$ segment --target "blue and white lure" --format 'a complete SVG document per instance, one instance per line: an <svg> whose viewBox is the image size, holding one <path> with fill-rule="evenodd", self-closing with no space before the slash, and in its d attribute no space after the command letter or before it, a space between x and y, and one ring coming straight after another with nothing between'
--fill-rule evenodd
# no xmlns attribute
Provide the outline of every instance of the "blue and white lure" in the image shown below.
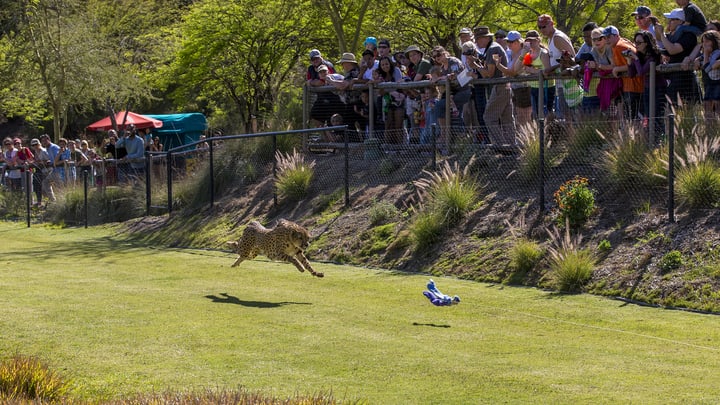
<svg viewBox="0 0 720 405"><path fill-rule="evenodd" d="M435 283L431 278L427 285L427 290L423 291L423 295L428 298L433 305L440 306L446 306L455 305L460 302L460 298L456 295L452 297L442 293L436 288Z"/></svg>

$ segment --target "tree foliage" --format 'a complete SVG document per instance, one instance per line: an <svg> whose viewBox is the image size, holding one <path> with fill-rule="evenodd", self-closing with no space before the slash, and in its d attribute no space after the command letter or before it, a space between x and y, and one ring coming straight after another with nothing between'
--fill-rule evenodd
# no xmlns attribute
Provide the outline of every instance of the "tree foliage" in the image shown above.
<svg viewBox="0 0 720 405"><path fill-rule="evenodd" d="M333 62L344 52L360 53L364 37L388 38L396 51L415 43L426 51L435 45L443 45L452 53L459 54L458 33L461 27L489 26L492 31L499 29L525 31L536 28L538 14L552 15L558 28L568 33L578 46L582 25L592 20L603 26L615 24L627 38L637 29L630 15L637 5L616 0L507 0L472 4L458 0L389 0L382 4L361 0L302 0L295 2L269 0L0 0L0 112L0 116L17 116L39 126L51 119L55 138L77 130L106 112L106 105L150 112L202 111L213 121L223 121L234 130L249 130L255 116L261 127L278 126L277 116L297 116L308 51L316 47ZM697 0L709 19L716 19L720 10L718 3L707 0ZM676 6L652 0L648 4L659 17Z"/></svg>
<svg viewBox="0 0 720 405"><path fill-rule="evenodd" d="M256 0L238 0L229 2L217 0L207 0L192 7L181 28L183 38L174 58L165 74L170 80L167 85L174 88L173 95L178 104L187 100L200 104L204 104L222 112L232 108L248 131L253 117L257 117L262 127L272 116L277 107L277 98L284 87L294 85L290 77L296 70L298 60L311 46L307 39L312 36L315 23L304 17L303 10L310 6L305 2L272 2Z"/></svg>

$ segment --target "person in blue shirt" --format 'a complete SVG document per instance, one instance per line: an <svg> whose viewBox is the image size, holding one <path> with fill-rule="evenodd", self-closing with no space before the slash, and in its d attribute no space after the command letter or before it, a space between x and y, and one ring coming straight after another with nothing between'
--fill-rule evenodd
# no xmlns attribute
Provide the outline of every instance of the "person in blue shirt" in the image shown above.
<svg viewBox="0 0 720 405"><path fill-rule="evenodd" d="M130 172L124 175L131 175L135 177L138 177L144 174L145 165L144 158L145 149L144 146L145 144L143 139L137 135L137 132L134 126L129 126L125 133L125 135L116 142L116 147L123 147L127 150L127 155L121 159L124 162L129 162L128 171Z"/></svg>

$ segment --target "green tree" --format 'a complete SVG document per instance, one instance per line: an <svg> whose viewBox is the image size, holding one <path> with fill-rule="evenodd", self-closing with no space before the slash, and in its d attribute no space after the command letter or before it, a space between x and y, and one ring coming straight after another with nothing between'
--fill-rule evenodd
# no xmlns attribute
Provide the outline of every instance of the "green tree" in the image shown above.
<svg viewBox="0 0 720 405"><path fill-rule="evenodd" d="M313 0L313 4L316 8L319 15L326 15L331 23L332 31L335 35L337 42L338 50L338 54L345 52L354 52L362 46L362 42L367 35L362 34L366 29L366 17L376 11L380 10L380 8L371 6L375 4L369 0L352 0L348 1L330 0Z"/></svg>
<svg viewBox="0 0 720 405"><path fill-rule="evenodd" d="M205 105L215 113L239 117L247 132L251 130L253 118L257 117L260 127L265 127L279 107L277 101L279 95L289 87L298 87L291 79L301 73L298 67L298 61L312 45L307 40L314 35L317 24L306 16L305 12L310 6L306 1L292 2L272 0L241 0L231 1L209 0L192 6L180 29L183 38L176 53L167 70L160 73L170 80L164 85L174 89L172 93L178 104L189 102Z"/></svg>

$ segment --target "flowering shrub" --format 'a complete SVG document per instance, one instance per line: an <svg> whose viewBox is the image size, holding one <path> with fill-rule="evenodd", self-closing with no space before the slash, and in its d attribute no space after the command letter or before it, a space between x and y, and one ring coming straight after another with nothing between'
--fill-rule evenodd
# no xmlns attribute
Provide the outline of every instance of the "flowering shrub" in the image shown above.
<svg viewBox="0 0 720 405"><path fill-rule="evenodd" d="M569 223L570 226L575 226L583 223L595 210L595 201L593 192L589 187L587 178L576 176L576 177L563 183L560 187L554 194L555 201L558 207L559 215L558 221L561 223Z"/></svg>

